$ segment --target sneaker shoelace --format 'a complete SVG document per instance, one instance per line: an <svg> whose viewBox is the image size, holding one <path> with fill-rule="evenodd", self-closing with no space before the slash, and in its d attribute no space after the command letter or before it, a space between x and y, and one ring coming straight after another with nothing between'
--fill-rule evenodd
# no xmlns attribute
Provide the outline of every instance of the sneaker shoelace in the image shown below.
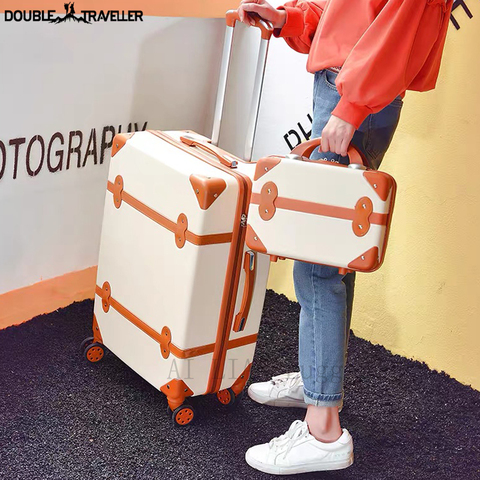
<svg viewBox="0 0 480 480"><path fill-rule="evenodd" d="M306 422L299 420L295 420L292 424L286 433L278 437L273 438L268 444L270 449L274 449L276 454L276 452L281 453L284 448L285 450L283 457L284 459L299 439L306 438L309 434L308 426Z"/></svg>
<svg viewBox="0 0 480 480"><path fill-rule="evenodd" d="M302 381L300 372L296 372L294 373L288 373L273 377L270 382L275 386L284 386L289 389L295 387Z"/></svg>

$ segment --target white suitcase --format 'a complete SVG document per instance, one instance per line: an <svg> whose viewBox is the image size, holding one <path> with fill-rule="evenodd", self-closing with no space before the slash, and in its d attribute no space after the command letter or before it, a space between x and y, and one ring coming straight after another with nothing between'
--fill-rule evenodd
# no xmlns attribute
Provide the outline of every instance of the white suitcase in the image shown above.
<svg viewBox="0 0 480 480"><path fill-rule="evenodd" d="M349 149L350 165L346 166L326 161L312 161L308 158L315 148L320 145L321 139L317 138L301 144L285 157L273 156L262 158L257 163L250 209L248 217L247 245L255 251L271 255L272 259L287 258L338 267L342 274L352 271L371 272L379 268L384 259L396 192L396 182L389 174L364 167L362 156L352 145Z"/></svg>
<svg viewBox="0 0 480 480"><path fill-rule="evenodd" d="M215 393L222 404L232 403L242 391L249 377L263 305L269 268L269 258L251 251L245 246L246 222L255 164L243 161L211 144L208 139L191 131L169 132L148 131L117 135L113 143L102 231L94 311L93 337L86 339L83 345L85 357L93 363L102 359L105 346L167 397L176 424L189 424L194 415L193 407L185 403L187 397ZM215 118L213 136L218 139L233 32L235 21L231 14L227 19L227 37ZM258 69L256 95L259 102L267 49L263 46L263 57ZM258 21L264 36L271 28ZM259 110L255 107L252 117L253 125Z"/></svg>

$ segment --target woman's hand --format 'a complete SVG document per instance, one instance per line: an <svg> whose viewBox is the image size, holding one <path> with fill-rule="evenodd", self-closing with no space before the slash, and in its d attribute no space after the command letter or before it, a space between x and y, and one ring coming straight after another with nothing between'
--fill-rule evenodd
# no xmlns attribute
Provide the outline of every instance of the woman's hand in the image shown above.
<svg viewBox="0 0 480 480"><path fill-rule="evenodd" d="M241 21L248 25L254 25L254 20L248 13L257 13L262 19L271 23L274 28L281 29L284 25L286 21L286 12L283 10L278 10L264 0L243 0L237 10Z"/></svg>
<svg viewBox="0 0 480 480"><path fill-rule="evenodd" d="M347 151L356 129L353 125L333 115L332 115L323 130L321 136L322 140L320 150L323 152L332 152L343 156L347 156Z"/></svg>

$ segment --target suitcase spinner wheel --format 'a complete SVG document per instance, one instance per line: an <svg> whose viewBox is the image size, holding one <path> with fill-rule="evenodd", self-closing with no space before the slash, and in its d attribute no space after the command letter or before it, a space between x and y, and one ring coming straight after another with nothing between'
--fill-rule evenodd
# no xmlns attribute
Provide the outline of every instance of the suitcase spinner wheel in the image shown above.
<svg viewBox="0 0 480 480"><path fill-rule="evenodd" d="M222 404L228 406L234 406L238 405L243 398L245 390L241 390L237 395L232 388L228 388L220 391L216 394L218 401Z"/></svg>
<svg viewBox="0 0 480 480"><path fill-rule="evenodd" d="M85 348L90 344L94 342L94 337L87 337L81 344L80 346L80 350L82 354L84 354Z"/></svg>
<svg viewBox="0 0 480 480"><path fill-rule="evenodd" d="M223 390L220 391L216 394L218 401L224 405L228 405L229 406L234 404L236 399L236 398L235 394L231 388L230 388Z"/></svg>
<svg viewBox="0 0 480 480"><path fill-rule="evenodd" d="M94 342L92 337L89 337L82 342L83 355L88 361L92 363L96 363L103 359L105 352L104 346L100 343Z"/></svg>
<svg viewBox="0 0 480 480"><path fill-rule="evenodd" d="M80 348L83 355L90 363L96 363L103 359L105 353L105 349L98 325L97 320L95 314L93 317L93 326L92 324L93 337L87 337L81 344Z"/></svg>
<svg viewBox="0 0 480 480"><path fill-rule="evenodd" d="M172 411L168 406L167 412L171 413L173 424L179 426L183 426L187 425L191 423L195 417L195 412L192 406L187 404L184 404L177 408Z"/></svg>

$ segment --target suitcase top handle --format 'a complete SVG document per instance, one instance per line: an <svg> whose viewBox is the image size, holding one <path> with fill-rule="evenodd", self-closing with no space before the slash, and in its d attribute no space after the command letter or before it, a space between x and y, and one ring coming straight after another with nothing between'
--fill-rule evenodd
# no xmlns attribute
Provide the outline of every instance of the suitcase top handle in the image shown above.
<svg viewBox="0 0 480 480"><path fill-rule="evenodd" d="M305 157L309 158L315 149L321 145L321 137L316 138L300 144L291 151L291 155L297 155L301 157ZM347 153L351 164L356 164L361 165L368 166L360 152L350 143Z"/></svg>
<svg viewBox="0 0 480 480"><path fill-rule="evenodd" d="M261 31L261 38L266 40L270 39L273 33L273 27L267 22L262 19L258 15L250 14L255 23L253 26L259 28ZM235 27L236 21L240 21L239 15L237 10L229 10L226 14L226 22L227 26L231 27Z"/></svg>
<svg viewBox="0 0 480 480"><path fill-rule="evenodd" d="M181 142L189 146L201 148L208 153L212 154L219 160L221 164L230 168L236 168L238 163L234 158L230 159L224 154L218 151L214 146L203 143L196 140L190 136L185 135L180 137Z"/></svg>

